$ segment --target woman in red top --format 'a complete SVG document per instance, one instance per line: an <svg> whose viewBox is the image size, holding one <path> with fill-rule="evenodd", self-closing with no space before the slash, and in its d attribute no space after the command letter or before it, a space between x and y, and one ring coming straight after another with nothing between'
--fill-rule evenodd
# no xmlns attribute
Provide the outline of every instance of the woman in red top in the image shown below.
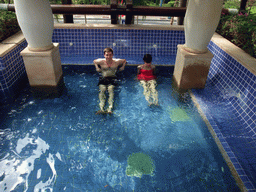
<svg viewBox="0 0 256 192"><path fill-rule="evenodd" d="M156 85L157 85L156 81L155 70L155 66L152 65L152 56L149 54L145 54L143 60L144 60L144 64L138 66L138 73L137 78L140 82L144 89L143 95L144 94L146 99L149 103L151 105L153 104L158 105L158 93L156 89Z"/></svg>

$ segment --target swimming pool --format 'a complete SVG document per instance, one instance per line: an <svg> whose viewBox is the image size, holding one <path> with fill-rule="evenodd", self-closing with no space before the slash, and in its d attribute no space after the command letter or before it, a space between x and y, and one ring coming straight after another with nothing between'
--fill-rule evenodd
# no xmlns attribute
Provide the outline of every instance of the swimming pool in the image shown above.
<svg viewBox="0 0 256 192"><path fill-rule="evenodd" d="M64 78L66 89L60 98L42 100L33 98L28 89L24 90L17 100L12 104L1 106L1 134L0 187L6 191L156 191L240 191L230 173L230 172L204 122L199 115L188 94L179 95L171 87L173 67L157 67L159 72L158 85L160 107L149 107L144 98L142 88L135 79L136 67L128 66L124 72L119 74L120 83L115 93L114 115L94 115L98 108L98 90L97 83L98 75L95 71L94 66L68 66L63 66ZM132 161L132 157L145 163L144 167L139 166L136 161Z"/></svg>

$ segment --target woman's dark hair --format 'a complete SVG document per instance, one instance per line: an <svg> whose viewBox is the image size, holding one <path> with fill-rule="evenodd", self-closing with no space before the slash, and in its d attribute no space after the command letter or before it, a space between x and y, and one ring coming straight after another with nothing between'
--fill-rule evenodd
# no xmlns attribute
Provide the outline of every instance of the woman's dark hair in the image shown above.
<svg viewBox="0 0 256 192"><path fill-rule="evenodd" d="M145 54L143 58L143 61L147 63L151 63L152 61L152 56L149 54Z"/></svg>

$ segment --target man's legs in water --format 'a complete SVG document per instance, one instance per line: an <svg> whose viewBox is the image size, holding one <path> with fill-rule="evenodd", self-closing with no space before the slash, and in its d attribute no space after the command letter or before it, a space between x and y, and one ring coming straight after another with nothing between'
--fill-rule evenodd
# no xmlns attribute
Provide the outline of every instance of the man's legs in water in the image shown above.
<svg viewBox="0 0 256 192"><path fill-rule="evenodd" d="M114 100L114 87L116 86L112 85L109 85L108 88L109 97L108 100L109 108L108 106L107 112L111 113L112 111Z"/></svg>
<svg viewBox="0 0 256 192"><path fill-rule="evenodd" d="M100 110L102 113L104 110L105 103L106 97L105 92L107 88L107 86L105 85L100 84L99 87L99 92L100 90L99 95L100 104L99 102Z"/></svg>

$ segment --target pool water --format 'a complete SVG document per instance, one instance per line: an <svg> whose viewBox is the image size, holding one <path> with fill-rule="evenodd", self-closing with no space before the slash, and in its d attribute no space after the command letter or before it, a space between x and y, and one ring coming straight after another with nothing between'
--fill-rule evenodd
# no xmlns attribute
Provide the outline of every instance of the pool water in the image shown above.
<svg viewBox="0 0 256 192"><path fill-rule="evenodd" d="M134 191L138 192L155 191L240 191L230 173L230 172L204 122L193 105L188 94L180 95L171 87L173 67L157 67L159 72L158 79L159 107L149 107L144 97L142 88L136 80L136 67L128 66L125 71L119 74L119 85L115 91L114 113L110 115L94 115L98 109L98 75L95 71L94 66L64 66L63 69L66 88L62 96L54 99L34 99L28 88L24 90L16 101L12 104L1 106L0 116L1 120L0 141L0 188L4 191L69 191L81 192L88 191Z"/></svg>

